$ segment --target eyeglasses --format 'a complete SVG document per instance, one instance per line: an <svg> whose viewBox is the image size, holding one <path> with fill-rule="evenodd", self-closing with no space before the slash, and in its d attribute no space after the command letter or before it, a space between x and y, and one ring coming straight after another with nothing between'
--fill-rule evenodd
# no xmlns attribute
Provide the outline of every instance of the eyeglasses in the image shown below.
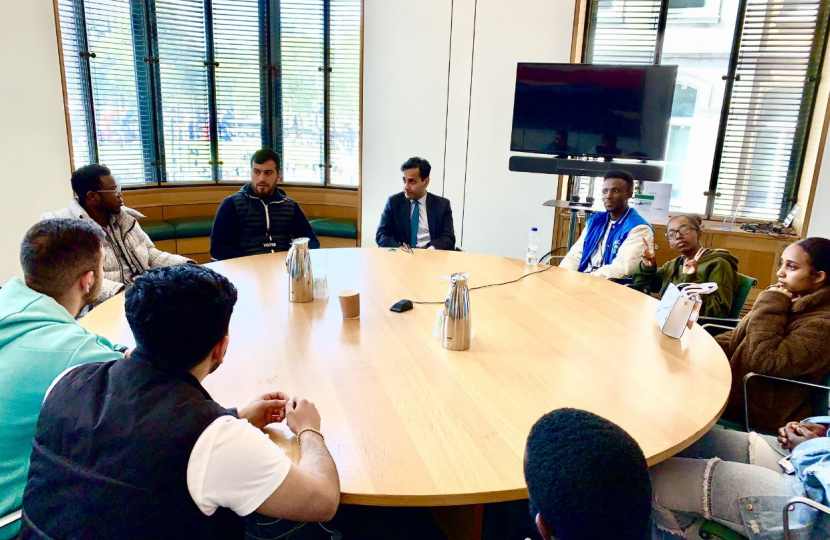
<svg viewBox="0 0 830 540"><path fill-rule="evenodd" d="M688 235L692 230L696 230L698 229L686 225L682 225L679 229L675 230L669 230L665 235L666 238L671 240L676 238L677 234Z"/></svg>
<svg viewBox="0 0 830 540"><path fill-rule="evenodd" d="M108 190L95 190L95 192L100 193L122 193L122 186L118 185L120 186L116 186L114 189Z"/></svg>

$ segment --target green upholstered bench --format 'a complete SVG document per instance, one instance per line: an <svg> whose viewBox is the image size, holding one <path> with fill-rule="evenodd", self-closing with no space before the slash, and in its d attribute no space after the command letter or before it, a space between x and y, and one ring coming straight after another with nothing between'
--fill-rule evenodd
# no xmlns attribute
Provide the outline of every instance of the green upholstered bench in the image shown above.
<svg viewBox="0 0 830 540"><path fill-rule="evenodd" d="M197 216L193 217L187 217L173 218L166 220L175 230L175 235L176 239L189 238L209 237L211 234L214 218L213 216Z"/></svg>
<svg viewBox="0 0 830 540"><path fill-rule="evenodd" d="M356 220L339 218L323 218L309 221L316 236L332 237L336 238L357 239L357 224Z"/></svg>
<svg viewBox="0 0 830 540"><path fill-rule="evenodd" d="M148 236L155 242L174 239L176 238L176 231L173 225L165 221L159 220L141 221L141 227Z"/></svg>
<svg viewBox="0 0 830 540"><path fill-rule="evenodd" d="M185 217L173 218L163 221L144 221L141 226L153 241L176 239L209 237L211 234L214 216L196 216L194 217ZM357 240L357 220L338 218L322 218L309 221L316 236L350 239Z"/></svg>

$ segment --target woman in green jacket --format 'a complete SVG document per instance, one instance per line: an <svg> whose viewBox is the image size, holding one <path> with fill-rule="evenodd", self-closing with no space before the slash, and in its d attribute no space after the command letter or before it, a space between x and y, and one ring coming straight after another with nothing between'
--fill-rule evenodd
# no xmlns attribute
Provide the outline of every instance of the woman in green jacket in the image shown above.
<svg viewBox="0 0 830 540"><path fill-rule="evenodd" d="M729 316L735 292L739 285L738 260L726 249L704 249L700 242L702 227L700 220L695 215L681 214L671 218L667 224L666 236L672 249L682 255L658 268L656 264L656 244L649 245L644 239L645 247L640 265L633 274L633 287L647 291L658 289L661 299L669 284L716 282L718 286L717 291L704 296L700 316L725 318Z"/></svg>

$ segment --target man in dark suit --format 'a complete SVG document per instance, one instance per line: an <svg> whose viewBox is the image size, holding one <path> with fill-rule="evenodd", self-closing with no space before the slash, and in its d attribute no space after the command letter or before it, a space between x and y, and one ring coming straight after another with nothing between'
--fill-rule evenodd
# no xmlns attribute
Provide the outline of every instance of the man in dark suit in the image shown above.
<svg viewBox="0 0 830 540"><path fill-rule="evenodd" d="M400 167L403 174L403 192L389 197L382 214L376 235L376 241L379 247L399 247L405 243L413 248L448 250L455 250L455 239L451 206L448 199L427 192L431 167L428 161L414 156L408 160Z"/></svg>

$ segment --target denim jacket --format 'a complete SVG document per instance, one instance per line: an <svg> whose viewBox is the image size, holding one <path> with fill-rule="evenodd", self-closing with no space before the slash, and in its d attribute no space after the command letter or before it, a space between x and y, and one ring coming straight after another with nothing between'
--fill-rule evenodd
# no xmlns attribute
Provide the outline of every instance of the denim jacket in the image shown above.
<svg viewBox="0 0 830 540"><path fill-rule="evenodd" d="M804 493L793 493L792 496L804 496L816 502L827 505L830 491L830 438L825 437L807 441L797 446L791 455L790 461L795 470L795 475L803 487ZM742 516L750 540L779 540L783 538L782 511L790 497L782 496L764 496L740 498ZM830 516L801 504L794 505L789 517L789 526L793 540L823 540L830 539ZM805 420L817 424L830 425L830 416L809 418Z"/></svg>

